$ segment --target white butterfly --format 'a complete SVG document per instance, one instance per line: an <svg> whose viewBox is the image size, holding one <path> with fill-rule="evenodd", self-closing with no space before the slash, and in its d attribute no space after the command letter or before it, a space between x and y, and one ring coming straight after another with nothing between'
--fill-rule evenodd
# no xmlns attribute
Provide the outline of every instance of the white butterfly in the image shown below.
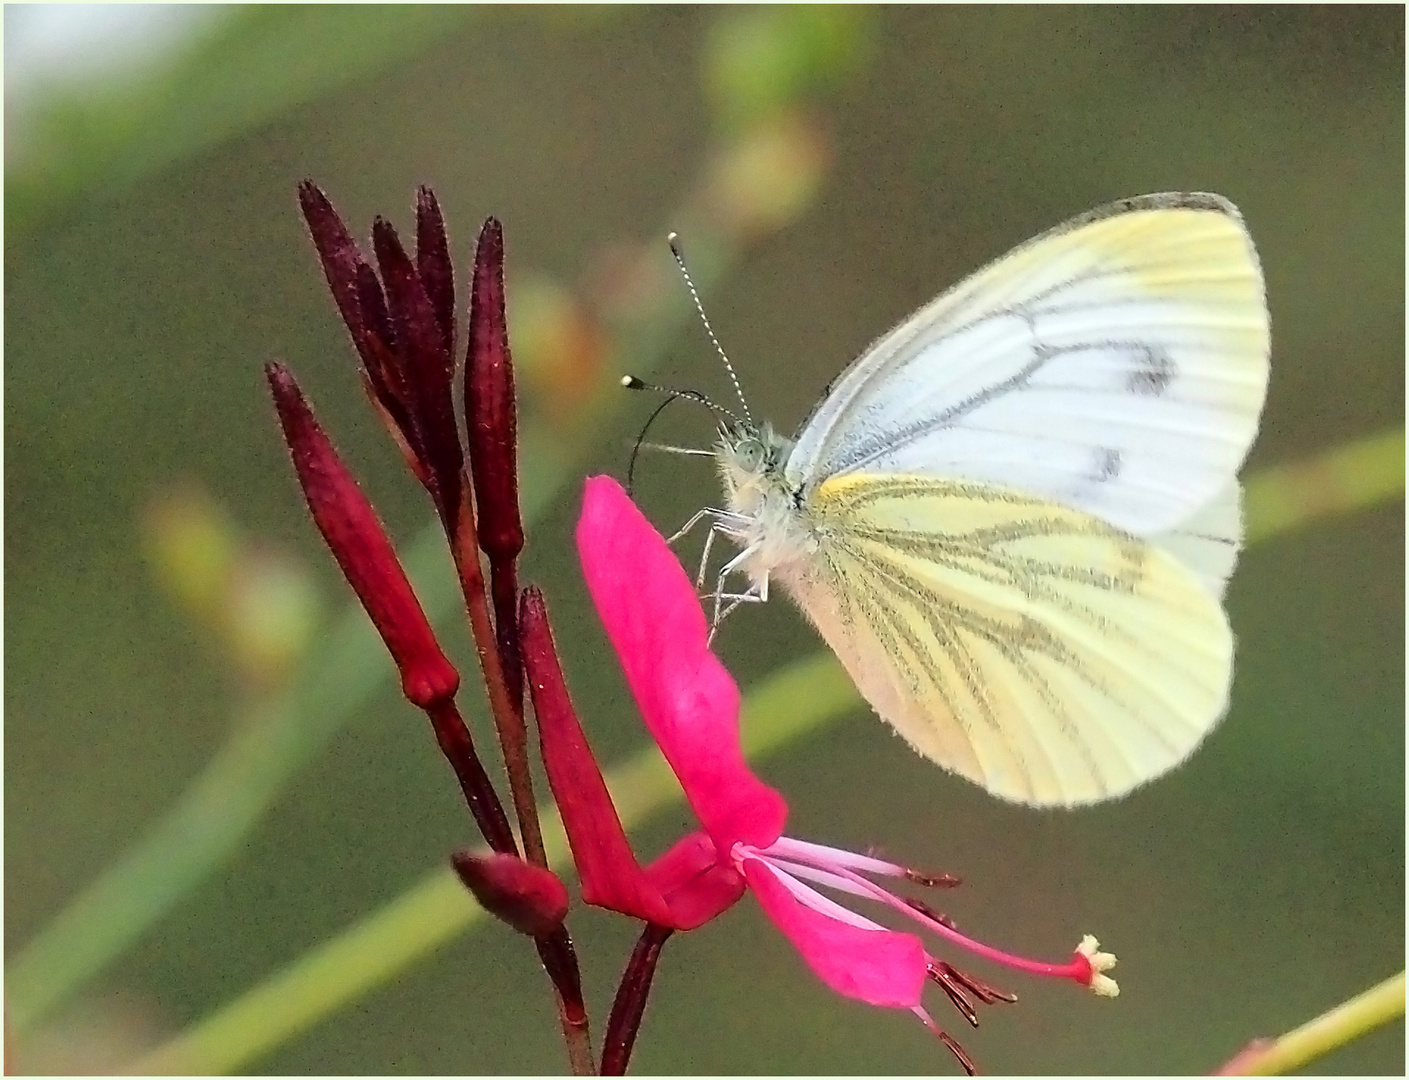
<svg viewBox="0 0 1409 1080"><path fill-rule="evenodd" d="M710 513L714 528L743 548L724 572L745 571L753 584L743 593L716 592L716 603L767 599L770 581L778 580L820 631L871 705L921 754L1006 799L1034 805L1075 805L1122 795L1183 761L1226 711L1234 640L1220 601L1242 539L1238 470L1257 431L1268 375L1269 329L1262 276L1254 248L1234 206L1217 195L1171 193L1129 198L1080 216L1019 247L934 300L874 343L837 378L793 441L743 418L721 422L717 459L730 507Z"/></svg>

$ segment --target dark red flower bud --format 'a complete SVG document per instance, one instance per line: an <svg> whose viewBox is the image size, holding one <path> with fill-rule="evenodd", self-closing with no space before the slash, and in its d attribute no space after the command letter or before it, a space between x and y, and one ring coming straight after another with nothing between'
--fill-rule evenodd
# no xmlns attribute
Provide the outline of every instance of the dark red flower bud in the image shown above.
<svg viewBox="0 0 1409 1080"><path fill-rule="evenodd" d="M406 390L403 384L403 373L396 359L397 338L393 329L381 282L370 264L363 262L358 264L355 285L363 343L369 347L361 352L368 370L381 372L391 393L399 399L405 400Z"/></svg>
<svg viewBox="0 0 1409 1080"><path fill-rule="evenodd" d="M365 362L372 363L366 354L365 341L370 328L364 313L367 297L360 293L359 279L362 268L370 270L356 243L323 191L310 180L304 180L298 188L300 206L336 305L355 346ZM377 295L380 303L380 286L376 285ZM383 344L390 346L390 342L383 338Z"/></svg>
<svg viewBox="0 0 1409 1080"><path fill-rule="evenodd" d="M416 206L417 220L417 243L416 258L418 272L444 336L447 355L453 355L456 329L454 275L443 216L435 196L430 188L424 186L418 189Z"/></svg>
<svg viewBox="0 0 1409 1080"><path fill-rule="evenodd" d="M465 381L465 395L469 454L478 510L478 541L492 563L513 560L523 548L524 536L519 510L517 479L515 391L506 322L503 274L504 256L502 226L491 217L484 223L477 242L471 296Z"/></svg>
<svg viewBox="0 0 1409 1080"><path fill-rule="evenodd" d="M569 893L559 877L551 871L534 865L514 855L463 850L452 855L452 863L461 880L485 909L515 929L531 937L544 938L562 925L569 907Z"/></svg>
<svg viewBox="0 0 1409 1080"><path fill-rule="evenodd" d="M417 260L413 265L388 222L377 220L372 237L383 279L379 279L323 192L308 180L299 187L300 204L336 304L362 361L366 385L379 414L407 458L417 479L431 492L443 520L452 530L459 514L463 458L453 401L454 282L444 227L434 196L423 188L417 200Z"/></svg>
<svg viewBox="0 0 1409 1080"><path fill-rule="evenodd" d="M453 363L440 322L415 265L406 253L392 225L381 218L373 226L373 243L381 272L392 329L396 339L396 358L416 438L409 439L435 483L431 490L444 521L453 530L459 514L463 460L452 396Z"/></svg>
<svg viewBox="0 0 1409 1080"><path fill-rule="evenodd" d="M279 363L269 363L266 373L292 460L314 521L387 647L399 671L405 696L423 710L453 697L459 683L458 673L442 652L379 519L316 420L293 376Z"/></svg>

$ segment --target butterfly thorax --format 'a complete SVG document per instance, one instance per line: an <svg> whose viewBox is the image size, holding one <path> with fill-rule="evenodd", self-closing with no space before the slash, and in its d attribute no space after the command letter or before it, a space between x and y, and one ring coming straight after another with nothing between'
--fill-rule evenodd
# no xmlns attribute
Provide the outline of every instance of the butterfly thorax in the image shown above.
<svg viewBox="0 0 1409 1080"><path fill-rule="evenodd" d="M785 465L794 443L765 424L761 429L742 424L722 425L716 458L729 509L736 520L723 522L721 529L750 553L745 568L755 578L811 555L817 548L817 538L803 514L800 491L785 475Z"/></svg>

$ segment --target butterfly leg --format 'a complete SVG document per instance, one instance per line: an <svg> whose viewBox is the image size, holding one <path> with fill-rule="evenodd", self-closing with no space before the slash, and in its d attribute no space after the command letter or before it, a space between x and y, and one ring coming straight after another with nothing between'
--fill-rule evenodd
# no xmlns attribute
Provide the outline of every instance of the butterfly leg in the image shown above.
<svg viewBox="0 0 1409 1080"><path fill-rule="evenodd" d="M707 533L705 542L703 546L698 572L695 581L695 588L697 592L703 588L707 574L712 546L716 537L719 533L719 529L712 526Z"/></svg>
<svg viewBox="0 0 1409 1080"><path fill-rule="evenodd" d="M703 587L712 546L717 530L715 522L711 521L706 537L695 582L696 591ZM708 507L697 512L679 529L667 539L667 544L672 545L691 531L703 520L715 512Z"/></svg>
<svg viewBox="0 0 1409 1080"><path fill-rule="evenodd" d="M721 512L712 508L703 508L694 514L674 533L666 539L667 544L672 546L690 532L703 520Z"/></svg>
<svg viewBox="0 0 1409 1080"><path fill-rule="evenodd" d="M708 643L712 642L722 621L743 603L762 603L768 600L768 577L766 572L760 580L753 582L742 592L726 592L726 580L732 574L739 573L745 560L755 552L751 546L745 549L723 566L719 572L714 593L714 611Z"/></svg>
<svg viewBox="0 0 1409 1080"><path fill-rule="evenodd" d="M707 576L709 560L715 538L720 533L733 535L730 526L735 523L742 524L746 519L729 511L713 508L704 508L696 513L678 530L667 539L667 543L672 545L691 531L702 521L709 518L710 525L703 548L695 583L696 590L703 588Z"/></svg>

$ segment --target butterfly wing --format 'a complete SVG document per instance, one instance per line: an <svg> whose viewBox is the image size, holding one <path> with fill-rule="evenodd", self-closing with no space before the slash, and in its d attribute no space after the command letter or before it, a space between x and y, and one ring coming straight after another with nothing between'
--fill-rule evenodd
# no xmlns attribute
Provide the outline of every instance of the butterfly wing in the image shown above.
<svg viewBox="0 0 1409 1080"><path fill-rule="evenodd" d="M1226 619L1215 596L1173 555L1089 514L1006 488L923 477L850 474L821 483L803 507L822 543L815 557L778 568L780 576L876 710L922 754L1009 800L1035 805L1075 805L1121 795L1181 762L1225 712L1234 646Z"/></svg>
<svg viewBox="0 0 1409 1080"><path fill-rule="evenodd" d="M1255 435L1267 382L1269 331L1262 276L1253 246L1233 205L1213 194L1165 194L1125 200L1071 221L1021 246L950 290L880 339L842 374L799 434L787 464L788 480L805 490L836 475L889 472L965 479L1017 489L1084 510L1136 535L1153 536L1174 529L1226 490Z"/></svg>
<svg viewBox="0 0 1409 1080"><path fill-rule="evenodd" d="M1214 499L1174 529L1149 537L1152 541L1172 555L1191 571L1212 595L1221 599L1237 561L1243 540L1242 495L1240 482L1233 480Z"/></svg>

